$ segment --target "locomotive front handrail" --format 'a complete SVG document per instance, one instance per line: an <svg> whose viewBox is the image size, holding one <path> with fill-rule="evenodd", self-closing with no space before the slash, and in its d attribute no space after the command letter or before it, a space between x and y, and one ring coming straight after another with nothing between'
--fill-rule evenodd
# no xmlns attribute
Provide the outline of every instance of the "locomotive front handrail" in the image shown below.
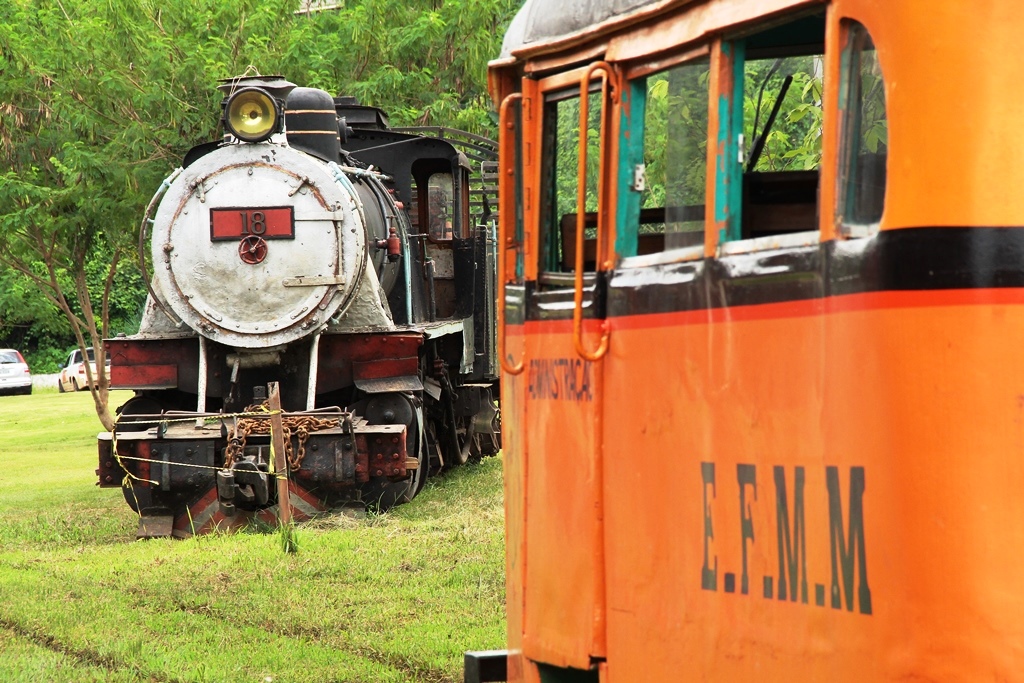
<svg viewBox="0 0 1024 683"><path fill-rule="evenodd" d="M615 73L607 62L600 61L591 64L584 74L580 84L580 100L577 207L577 221L575 241L573 337L576 352L582 358L591 362L599 360L607 353L609 342L607 320L602 324L600 345L593 353L584 346L582 336L582 306L583 294L584 238L586 215L586 206L588 146L589 93L591 77L600 70L604 75L601 92L601 117L598 154L599 154L597 186L598 209L595 242L597 251L595 269L600 270L603 265L602 224L605 219L600 206L605 189L603 180L604 142L607 133L605 124L607 115L605 108L608 98L608 90Z"/></svg>
<svg viewBox="0 0 1024 683"><path fill-rule="evenodd" d="M498 353L502 369L508 374L517 375L522 373L525 366L522 355L517 362L512 363L506 354L506 321L505 317L506 301L506 259L508 250L516 250L519 246L514 239L508 236L510 221L514 221L515 213L514 202L516 193L509 186L515 171L514 145L515 141L514 126L509 117L509 110L512 103L522 99L522 93L511 93L502 101L499 112L499 164L507 161L510 165L504 168L499 168L499 230L497 268L498 291L497 296L497 323Z"/></svg>

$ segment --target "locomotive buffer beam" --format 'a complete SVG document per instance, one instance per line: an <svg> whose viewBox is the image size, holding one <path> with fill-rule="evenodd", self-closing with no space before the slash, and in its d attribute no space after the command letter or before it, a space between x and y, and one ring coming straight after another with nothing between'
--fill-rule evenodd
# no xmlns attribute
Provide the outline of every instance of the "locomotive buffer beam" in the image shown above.
<svg viewBox="0 0 1024 683"><path fill-rule="evenodd" d="M162 416L153 416L154 425L145 430L117 432L116 446L120 459L113 454L114 440L108 432L100 435L98 485L102 487L121 487L128 476L132 489L150 491L156 507L173 509L215 488L221 511L232 518L241 510L252 512L277 504L270 464L269 435L249 433L244 447L228 468L222 467L229 435L226 423L208 422L197 429L194 418L211 416L194 413L176 413L170 422L155 424ZM338 426L310 432L301 443L297 432L291 435L289 453L298 464L290 466L291 478L309 491L320 491L328 497L380 478L398 481L408 478L420 463L407 453L407 426L403 424L370 424L363 417L349 413L316 412L318 418L338 417ZM283 420L309 415L305 413L284 413ZM141 423L148 416L134 416Z"/></svg>

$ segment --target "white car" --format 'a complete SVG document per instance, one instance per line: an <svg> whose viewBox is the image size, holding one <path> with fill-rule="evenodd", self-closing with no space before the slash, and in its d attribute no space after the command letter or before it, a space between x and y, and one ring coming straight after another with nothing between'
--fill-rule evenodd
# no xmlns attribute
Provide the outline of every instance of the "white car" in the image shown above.
<svg viewBox="0 0 1024 683"><path fill-rule="evenodd" d="M0 393L31 394L32 388L32 383L30 370L22 355L15 349L0 349Z"/></svg>
<svg viewBox="0 0 1024 683"><path fill-rule="evenodd" d="M76 391L87 389L89 385L81 351L76 349L70 353L65 365L61 368L58 380L58 389L62 393L69 391ZM93 347L88 347L87 356L91 369L94 383L98 382L98 378ZM106 363L109 372L110 360L108 356Z"/></svg>

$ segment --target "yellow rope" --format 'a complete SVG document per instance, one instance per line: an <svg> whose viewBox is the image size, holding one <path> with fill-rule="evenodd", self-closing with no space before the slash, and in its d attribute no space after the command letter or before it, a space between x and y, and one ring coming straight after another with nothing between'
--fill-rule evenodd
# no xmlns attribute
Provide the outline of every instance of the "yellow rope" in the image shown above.
<svg viewBox="0 0 1024 683"><path fill-rule="evenodd" d="M197 469L210 469L219 471L225 469L224 467L210 466L180 462L174 462L159 460L151 458L144 458L122 455L120 459L154 463L157 464L165 464L176 467L189 467ZM150 481L149 483L151 483L159 485L159 482Z"/></svg>

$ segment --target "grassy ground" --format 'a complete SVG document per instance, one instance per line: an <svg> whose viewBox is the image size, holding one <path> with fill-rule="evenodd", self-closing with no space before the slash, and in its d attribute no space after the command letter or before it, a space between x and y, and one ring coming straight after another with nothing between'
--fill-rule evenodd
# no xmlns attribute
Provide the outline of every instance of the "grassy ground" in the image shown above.
<svg viewBox="0 0 1024 683"><path fill-rule="evenodd" d="M299 527L299 553L283 554L277 534L245 533L176 540L132 541L137 521L117 490L94 487L96 419L88 395L39 391L28 397L0 396L0 594L0 681L367 681L460 681L463 650L497 648L504 644L504 590L500 459L493 458L433 482L415 501L388 514L356 520L337 516Z"/></svg>

